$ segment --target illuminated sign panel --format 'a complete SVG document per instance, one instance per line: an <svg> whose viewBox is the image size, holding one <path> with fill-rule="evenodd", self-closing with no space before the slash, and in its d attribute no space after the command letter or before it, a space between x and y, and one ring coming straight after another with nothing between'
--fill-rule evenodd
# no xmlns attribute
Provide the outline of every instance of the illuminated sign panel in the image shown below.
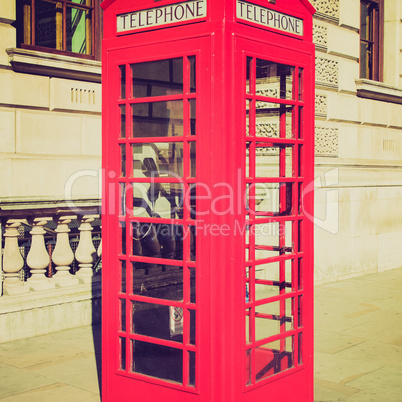
<svg viewBox="0 0 402 402"><path fill-rule="evenodd" d="M117 15L117 33L162 26L177 23L195 20L206 17L207 13L207 0L194 0L166 6L143 10Z"/></svg>
<svg viewBox="0 0 402 402"><path fill-rule="evenodd" d="M303 20L283 13L272 10L253 4L241 0L237 0L236 15L238 20L242 20L248 22L275 29L300 36L303 36Z"/></svg>

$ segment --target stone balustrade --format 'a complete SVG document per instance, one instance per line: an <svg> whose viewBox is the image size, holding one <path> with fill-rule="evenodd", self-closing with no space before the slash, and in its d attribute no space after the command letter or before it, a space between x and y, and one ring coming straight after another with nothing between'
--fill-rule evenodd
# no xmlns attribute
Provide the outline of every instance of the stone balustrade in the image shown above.
<svg viewBox="0 0 402 402"><path fill-rule="evenodd" d="M73 212L68 213L64 212L51 215L43 212L43 216L28 216L20 218L12 217L2 217L2 239L1 243L2 258L0 266L2 270L2 296L14 296L54 289L72 287L90 283L98 279L99 275L94 275L99 269L101 253L100 216L96 214L78 215Z"/></svg>

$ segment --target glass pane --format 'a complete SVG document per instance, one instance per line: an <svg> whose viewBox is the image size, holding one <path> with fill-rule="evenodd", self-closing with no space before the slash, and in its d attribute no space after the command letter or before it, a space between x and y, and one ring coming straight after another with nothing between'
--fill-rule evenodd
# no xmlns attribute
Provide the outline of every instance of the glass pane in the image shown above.
<svg viewBox="0 0 402 402"><path fill-rule="evenodd" d="M256 167L255 177L259 178L270 177L293 177L293 146L272 145L272 144L257 143L255 152L256 154Z"/></svg>
<svg viewBox="0 0 402 402"><path fill-rule="evenodd" d="M182 350L145 342L132 340L131 342L132 354L132 364L131 371L137 373L142 374L162 379L178 383L182 383L182 376L183 354Z"/></svg>
<svg viewBox="0 0 402 402"><path fill-rule="evenodd" d="M290 253L293 251L292 232L292 222L279 223L277 222L270 222L268 223L252 225L250 229L255 238L255 257L257 260Z"/></svg>
<svg viewBox="0 0 402 402"><path fill-rule="evenodd" d="M190 276L190 303L196 303L196 272L195 268L189 268Z"/></svg>
<svg viewBox="0 0 402 402"><path fill-rule="evenodd" d="M256 307L255 318L255 337L257 341L280 334L293 329L293 321L292 308L293 298L289 298L287 299L265 304Z"/></svg>
<svg viewBox="0 0 402 402"><path fill-rule="evenodd" d="M292 292L292 260L286 260L286 261L260 265L256 265L255 276L255 299L256 301L276 296L285 292Z"/></svg>
<svg viewBox="0 0 402 402"><path fill-rule="evenodd" d="M295 98L293 92L293 77L295 68L291 66L280 64L265 60L257 59L256 64L256 95L290 100Z"/></svg>
<svg viewBox="0 0 402 402"><path fill-rule="evenodd" d="M121 230L121 253L124 254L126 253L126 229L125 222L120 222L119 227L120 232Z"/></svg>
<svg viewBox="0 0 402 402"><path fill-rule="evenodd" d="M80 9L67 7L66 24L66 50L69 51L84 54L90 54L91 52L90 32L87 32L87 26L91 27L90 22L90 12Z"/></svg>
<svg viewBox="0 0 402 402"><path fill-rule="evenodd" d="M304 70L303 68L299 68L299 90L298 88L299 96L299 101L303 101L304 99Z"/></svg>
<svg viewBox="0 0 402 402"><path fill-rule="evenodd" d="M74 3L83 5L90 6L92 5L92 0L69 0Z"/></svg>
<svg viewBox="0 0 402 402"><path fill-rule="evenodd" d="M250 127L250 113L252 109L254 102L252 101L248 101L247 99L246 104L246 136L254 135L254 129L253 131ZM279 125L278 126L279 128Z"/></svg>
<svg viewBox="0 0 402 402"><path fill-rule="evenodd" d="M253 197L255 201L255 209L254 211L249 208L249 212L257 214L259 216L284 215L290 215L292 212L292 183L256 183L249 186L247 190L247 196L251 198L250 191L253 191Z"/></svg>
<svg viewBox="0 0 402 402"><path fill-rule="evenodd" d="M363 78L371 79L372 61L372 45L368 43L364 42L361 42L360 47L360 77Z"/></svg>
<svg viewBox="0 0 402 402"><path fill-rule="evenodd" d="M133 270L132 279L133 277L133 286L132 293L136 295L175 301L183 301L183 268L179 266L174 266L136 262L132 262Z"/></svg>
<svg viewBox="0 0 402 402"><path fill-rule="evenodd" d="M252 73L251 71L252 59L251 57L247 57L246 64L246 91L247 93L251 93L251 77Z"/></svg>
<svg viewBox="0 0 402 402"><path fill-rule="evenodd" d="M121 278L121 282L120 291L121 293L125 293L126 291L126 261L120 261L121 265L120 270Z"/></svg>
<svg viewBox="0 0 402 402"><path fill-rule="evenodd" d="M252 363L251 354L251 350L247 350L249 351L246 351L246 385L250 385L252 381L251 378L251 369Z"/></svg>
<svg viewBox="0 0 402 402"><path fill-rule="evenodd" d="M245 320L245 331L246 331L245 335L246 339L246 343L251 343L252 341L252 336L251 332L250 319L251 309L246 309Z"/></svg>
<svg viewBox="0 0 402 402"><path fill-rule="evenodd" d="M304 137L304 108L302 107L300 108L299 109L299 116L298 133L298 137L299 139L303 139Z"/></svg>
<svg viewBox="0 0 402 402"><path fill-rule="evenodd" d="M120 347L120 369L122 370L126 370L126 338L119 337Z"/></svg>
<svg viewBox="0 0 402 402"><path fill-rule="evenodd" d="M120 97L121 99L125 99L126 97L126 66L124 65L120 66L119 65L121 77L121 84Z"/></svg>
<svg viewBox="0 0 402 402"><path fill-rule="evenodd" d="M133 215L140 217L174 218L183 219L183 184L179 183L133 183Z"/></svg>
<svg viewBox="0 0 402 402"><path fill-rule="evenodd" d="M196 71L195 60L196 60L195 56L191 56L187 59L189 60L190 70L190 92L192 93L196 92Z"/></svg>
<svg viewBox="0 0 402 402"><path fill-rule="evenodd" d="M298 336L298 363L299 365L303 364L303 333L299 333Z"/></svg>
<svg viewBox="0 0 402 402"><path fill-rule="evenodd" d="M271 137L276 138L280 136L280 105L276 104L258 101L256 104L256 136L265 137Z"/></svg>
<svg viewBox="0 0 402 402"><path fill-rule="evenodd" d="M126 138L126 107L125 105L121 105L120 108L120 136L122 139Z"/></svg>
<svg viewBox="0 0 402 402"><path fill-rule="evenodd" d="M196 311L194 310L189 310L190 320L190 342L188 342L192 345L196 345Z"/></svg>
<svg viewBox="0 0 402 402"><path fill-rule="evenodd" d="M45 0L35 0L35 45L45 47L62 50L62 7L61 3L51 3Z"/></svg>
<svg viewBox="0 0 402 402"><path fill-rule="evenodd" d="M124 299L120 299L120 309L121 327L120 325L121 331L126 331L126 300Z"/></svg>
<svg viewBox="0 0 402 402"><path fill-rule="evenodd" d="M195 262L196 260L196 229L194 226L190 226L188 227L187 228L187 232L190 237L190 261Z"/></svg>
<svg viewBox="0 0 402 402"><path fill-rule="evenodd" d="M196 144L195 142L191 142L189 143L190 147L190 177L195 178L196 176Z"/></svg>
<svg viewBox="0 0 402 402"><path fill-rule="evenodd" d="M171 319L172 321L171 314L172 314L170 306L161 305L136 301L132 301L132 327L131 329L132 333L151 337L179 342L183 342L183 336L182 331L171 332ZM176 309L178 312L179 316L177 320L182 320L183 313Z"/></svg>
<svg viewBox="0 0 402 402"><path fill-rule="evenodd" d="M299 296L298 299L298 326L299 328L303 327L303 296Z"/></svg>
<svg viewBox="0 0 402 402"><path fill-rule="evenodd" d="M138 256L144 256L156 258L183 260L183 238L188 234L183 231L183 225L174 225L163 223L132 223L133 237L133 255Z"/></svg>
<svg viewBox="0 0 402 402"><path fill-rule="evenodd" d="M303 272L303 258L300 258L298 264L298 288L299 290L303 290L303 279L304 281Z"/></svg>
<svg viewBox="0 0 402 402"><path fill-rule="evenodd" d="M196 385L195 373L196 361L196 353L191 351L189 353L189 380L188 382L191 387L195 387Z"/></svg>
<svg viewBox="0 0 402 402"><path fill-rule="evenodd" d="M195 99L191 99L189 100L190 112L190 135L196 135L196 101Z"/></svg>
<svg viewBox="0 0 402 402"><path fill-rule="evenodd" d="M183 100L177 100L175 101L132 104L133 122L133 138L154 137L162 137L183 136Z"/></svg>
<svg viewBox="0 0 402 402"><path fill-rule="evenodd" d="M171 59L131 64L133 81L133 98L171 95L183 93L183 58L174 58L176 59Z"/></svg>
<svg viewBox="0 0 402 402"><path fill-rule="evenodd" d="M120 198L120 202L119 209L120 207L119 214L123 216L126 214L126 184L124 183L120 183L119 188L120 193L119 194Z"/></svg>
<svg viewBox="0 0 402 402"><path fill-rule="evenodd" d="M269 343L257 348L255 352L256 380L257 382L288 369L294 366L293 347L293 337L289 337L284 340Z"/></svg>
<svg viewBox="0 0 402 402"><path fill-rule="evenodd" d="M183 177L183 142L166 142L162 143L158 143L152 143L132 144L133 163L133 177L172 177L179 178Z"/></svg>
<svg viewBox="0 0 402 402"><path fill-rule="evenodd" d="M370 24L370 13L371 15L370 8L369 10L370 5L363 2L362 1L360 5L361 9L361 19L360 34L360 38L369 40L370 38L370 33L371 29Z"/></svg>
<svg viewBox="0 0 402 402"><path fill-rule="evenodd" d="M120 165L121 165L120 172L120 176L122 177L126 177L126 146L125 144L121 144L120 147L121 154Z"/></svg>

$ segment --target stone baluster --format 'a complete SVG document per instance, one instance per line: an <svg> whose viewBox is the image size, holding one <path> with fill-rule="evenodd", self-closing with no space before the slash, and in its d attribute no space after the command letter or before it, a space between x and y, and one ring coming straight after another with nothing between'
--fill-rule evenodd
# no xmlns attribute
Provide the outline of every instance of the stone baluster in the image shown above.
<svg viewBox="0 0 402 402"><path fill-rule="evenodd" d="M92 233L91 233L93 229L91 223L100 215L84 215L81 219L81 223L79 227L80 235L79 242L78 246L76 250L75 257L79 265L79 269L76 275L79 279L81 283L91 283L93 275L93 264L97 254L96 250L93 244L92 237Z"/></svg>
<svg viewBox="0 0 402 402"><path fill-rule="evenodd" d="M30 233L32 237L30 250L27 256L27 264L30 268L31 276L27 281L31 290L37 291L55 288L55 284L54 280L45 276L46 270L50 262L50 258L45 246L44 235L46 233L43 227L53 218L47 217L41 217L33 219L32 229Z"/></svg>
<svg viewBox="0 0 402 402"><path fill-rule="evenodd" d="M22 223L27 221L22 219L9 219L5 226L6 230L4 235L5 239L5 243L3 259L3 271L4 275L3 290L3 295L17 295L27 293L29 292L29 287L24 282L20 280L20 272L24 264L24 260L20 252L18 244L18 229Z"/></svg>
<svg viewBox="0 0 402 402"><path fill-rule="evenodd" d="M56 229L57 236L56 241L56 245L53 251L52 259L56 267L56 273L53 277L57 287L67 287L77 285L79 282L78 278L70 273L70 266L74 259L74 255L69 240L69 234L70 230L68 226L70 222L78 216L61 216L58 221L58 225Z"/></svg>

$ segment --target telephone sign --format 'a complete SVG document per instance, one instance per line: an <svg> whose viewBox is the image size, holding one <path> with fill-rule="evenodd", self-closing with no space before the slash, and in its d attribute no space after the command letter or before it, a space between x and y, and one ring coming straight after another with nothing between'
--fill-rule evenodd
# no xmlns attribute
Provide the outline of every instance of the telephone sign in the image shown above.
<svg viewBox="0 0 402 402"><path fill-rule="evenodd" d="M194 0L182 3L164 6L117 15L117 33L122 32L147 28L152 28L179 22L184 23L206 17L206 0Z"/></svg>
<svg viewBox="0 0 402 402"><path fill-rule="evenodd" d="M312 16L315 11L307 0L188 0L105 0L103 54L103 223L104 258L103 271L102 400L108 402L202 401L206 402L313 401L313 223L307 218L313 214L313 193L306 191L313 180L314 160L314 47L312 43Z"/></svg>

